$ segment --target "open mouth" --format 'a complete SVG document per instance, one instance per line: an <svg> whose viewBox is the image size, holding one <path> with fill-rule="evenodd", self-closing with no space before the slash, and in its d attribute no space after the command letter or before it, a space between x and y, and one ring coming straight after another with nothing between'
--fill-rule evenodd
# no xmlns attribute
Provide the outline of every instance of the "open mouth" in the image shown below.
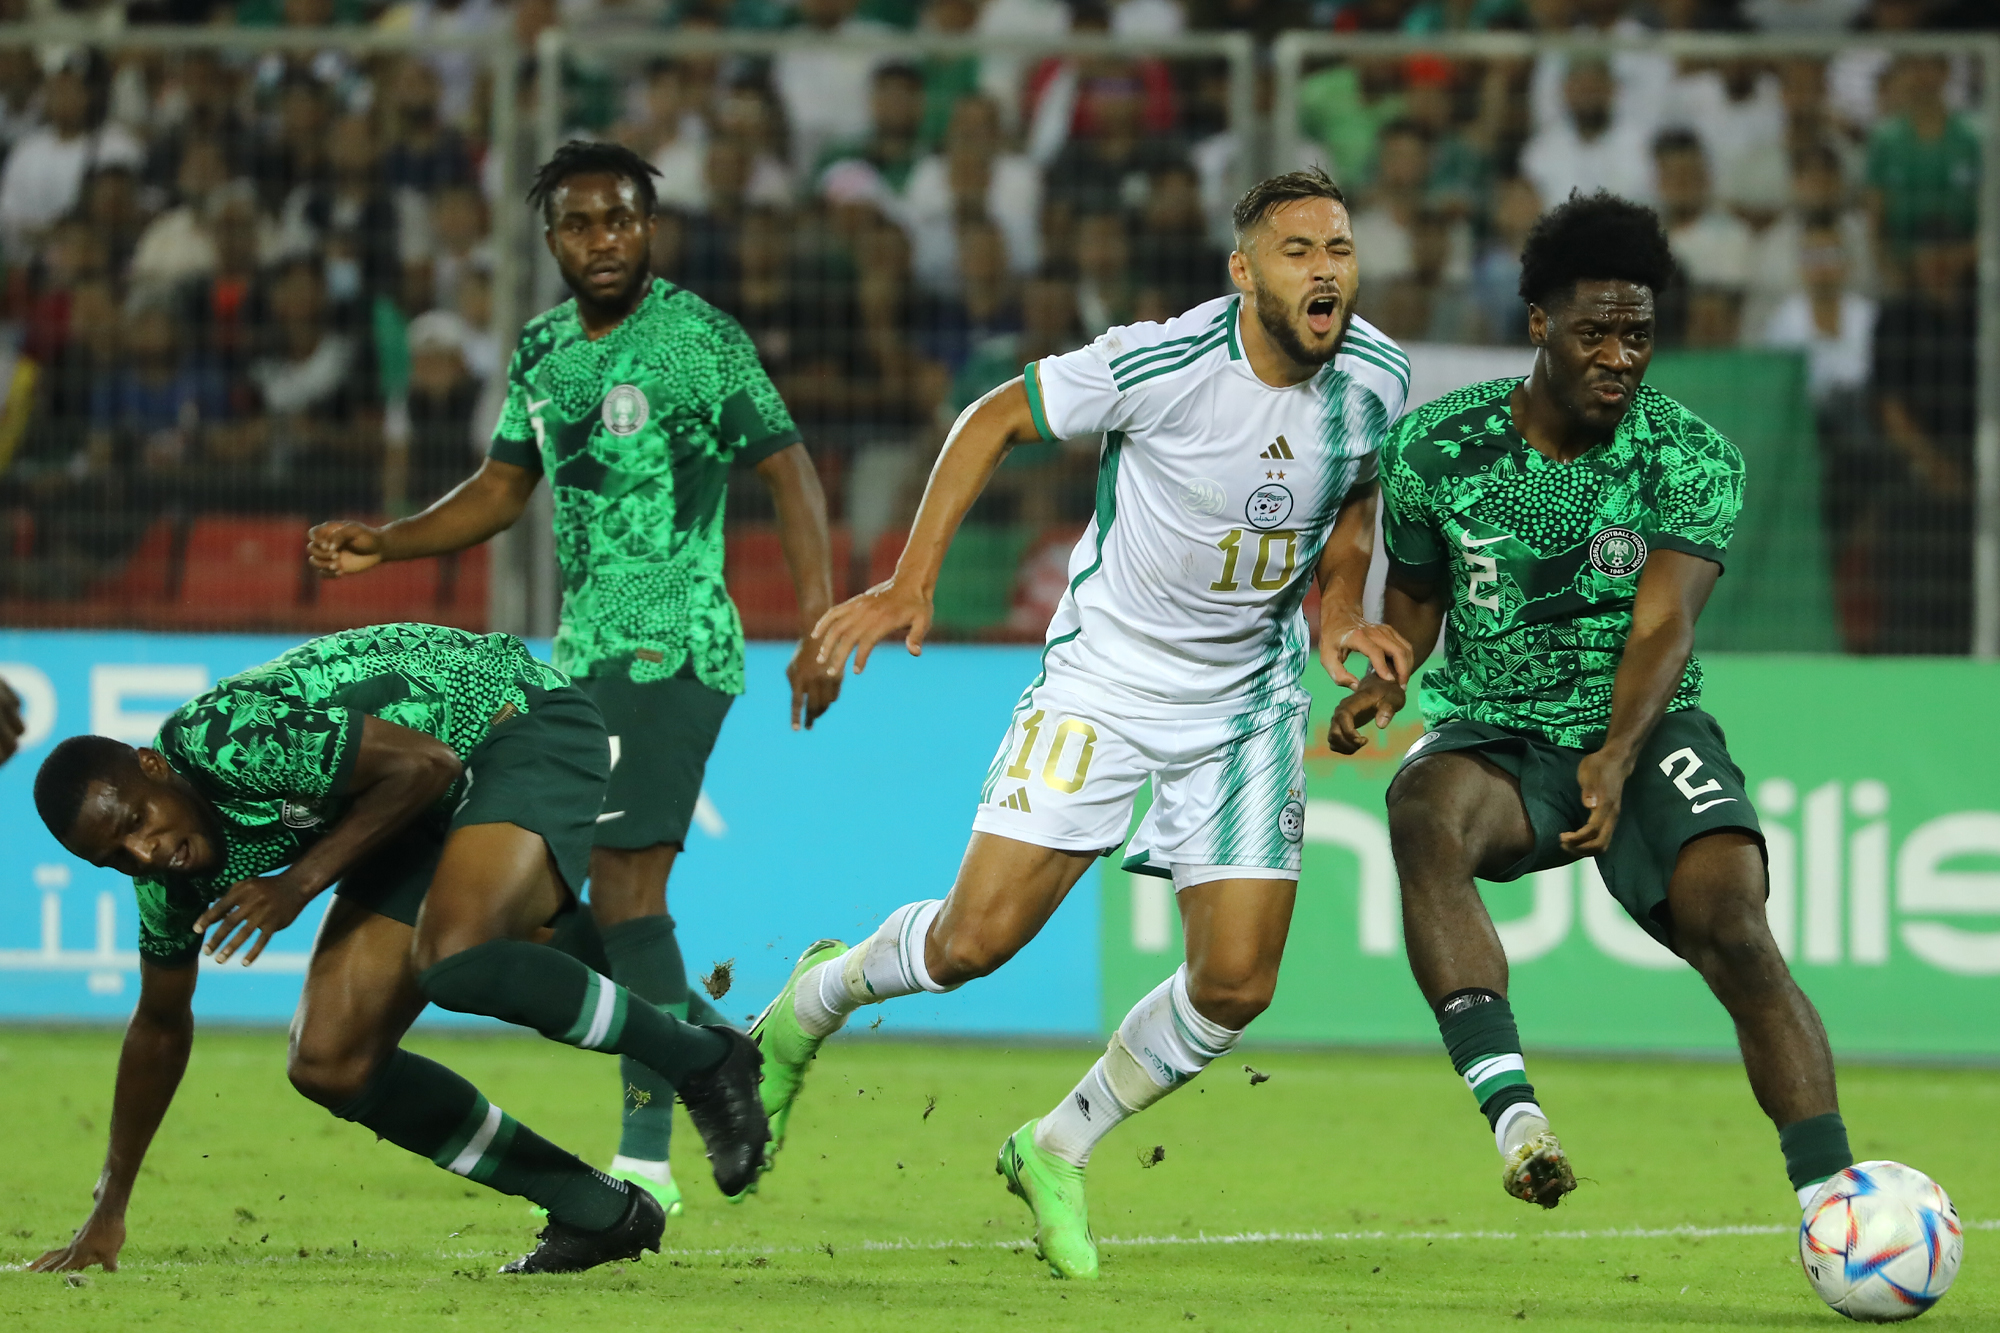
<svg viewBox="0 0 2000 1333"><path fill-rule="evenodd" d="M191 842L183 841L171 857L169 863L169 868L175 871L183 871L187 869L192 859Z"/></svg>
<svg viewBox="0 0 2000 1333"><path fill-rule="evenodd" d="M622 277L623 267L614 263L592 265L586 272L587 278L594 283L603 284L617 281Z"/></svg>
<svg viewBox="0 0 2000 1333"><path fill-rule="evenodd" d="M1306 308L1306 321L1310 329L1317 335L1324 335L1333 329L1338 316L1339 296L1330 294L1315 297L1308 302Z"/></svg>

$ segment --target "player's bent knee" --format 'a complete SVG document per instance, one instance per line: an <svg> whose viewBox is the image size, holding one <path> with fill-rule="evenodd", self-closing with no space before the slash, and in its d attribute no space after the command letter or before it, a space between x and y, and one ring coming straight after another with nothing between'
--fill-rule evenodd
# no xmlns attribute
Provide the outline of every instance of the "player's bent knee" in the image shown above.
<svg viewBox="0 0 2000 1333"><path fill-rule="evenodd" d="M1011 959L1020 947L1018 943L979 933L955 932L945 938L933 938L938 953L935 959L927 958L927 967L934 981L941 985L953 987L991 974Z"/></svg>
<svg viewBox="0 0 2000 1333"><path fill-rule="evenodd" d="M1237 978L1221 978L1190 976L1189 997L1198 1014L1223 1027L1240 1031L1267 1010L1274 996L1275 977L1256 976Z"/></svg>
<svg viewBox="0 0 2000 1333"><path fill-rule="evenodd" d="M377 1062L366 1055L355 1052L318 1050L310 1045L299 1043L294 1045L287 1063L287 1077L294 1088L307 1099L330 1109L349 1103L366 1091Z"/></svg>

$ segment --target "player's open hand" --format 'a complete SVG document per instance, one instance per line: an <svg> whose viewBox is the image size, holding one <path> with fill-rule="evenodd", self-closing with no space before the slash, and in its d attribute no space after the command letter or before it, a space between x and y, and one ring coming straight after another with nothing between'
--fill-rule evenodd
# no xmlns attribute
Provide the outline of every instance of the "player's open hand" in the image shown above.
<svg viewBox="0 0 2000 1333"><path fill-rule="evenodd" d="M1411 646L1401 632L1386 624L1359 619L1337 631L1323 630L1320 651L1322 662L1336 684L1353 690L1361 682L1346 666L1346 658L1355 652L1364 655L1373 674L1392 684L1407 684L1414 655Z"/></svg>
<svg viewBox="0 0 2000 1333"><path fill-rule="evenodd" d="M1406 687L1372 672L1355 684L1354 691L1336 705L1329 725L1328 746L1337 754L1354 754L1370 742L1363 730L1371 721L1380 729L1386 729L1406 701Z"/></svg>
<svg viewBox="0 0 2000 1333"><path fill-rule="evenodd" d="M1602 750L1586 755L1578 767L1578 780L1584 807L1589 813L1583 828L1560 834L1560 842L1566 852L1579 857L1599 855L1608 850L1621 812L1623 788L1632 768L1631 761Z"/></svg>
<svg viewBox="0 0 2000 1333"><path fill-rule="evenodd" d="M381 537L378 530L365 524L351 521L330 521L315 525L308 534L307 553L310 564L322 577L335 578L364 571L380 563L383 557Z"/></svg>
<svg viewBox="0 0 2000 1333"><path fill-rule="evenodd" d="M4 679L0 679L0 764L14 756L24 729L18 696Z"/></svg>
<svg viewBox="0 0 2000 1333"><path fill-rule="evenodd" d="M246 967L260 955L274 934L292 923L312 897L286 871L276 875L241 881L214 903L196 921L193 929L198 935L215 928L204 943L204 951L224 963L247 944L251 946L242 961Z"/></svg>
<svg viewBox="0 0 2000 1333"><path fill-rule="evenodd" d="M855 654L854 673L861 674L875 645L899 632L904 634L905 645L911 656L919 656L934 613L929 594L903 588L892 578L832 608L818 622L811 637L819 643L816 659L820 669L829 677L840 678L850 652Z"/></svg>
<svg viewBox="0 0 2000 1333"><path fill-rule="evenodd" d="M809 634L800 643L785 671L792 691L791 724L794 731L811 729L814 723L840 697L841 677L838 671L829 674L820 663L821 642L817 636Z"/></svg>
<svg viewBox="0 0 2000 1333"><path fill-rule="evenodd" d="M93 1211L67 1245L48 1251L27 1266L31 1272L57 1272L78 1271L99 1264L107 1272L116 1271L118 1256L127 1237L123 1217L109 1215L100 1208Z"/></svg>

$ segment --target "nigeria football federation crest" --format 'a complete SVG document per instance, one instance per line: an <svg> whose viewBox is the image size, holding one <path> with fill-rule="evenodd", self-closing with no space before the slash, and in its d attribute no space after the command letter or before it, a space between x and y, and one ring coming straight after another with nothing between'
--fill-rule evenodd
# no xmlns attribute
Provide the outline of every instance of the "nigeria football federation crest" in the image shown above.
<svg viewBox="0 0 2000 1333"><path fill-rule="evenodd" d="M632 384L621 384L612 389L605 397L601 412L602 424L611 434L621 438L635 434L645 426L649 417L649 404L642 391Z"/></svg>
<svg viewBox="0 0 2000 1333"><path fill-rule="evenodd" d="M324 823L324 816L307 804L288 801L281 802L280 817L281 823L286 827L296 830L309 830Z"/></svg>
<svg viewBox="0 0 2000 1333"><path fill-rule="evenodd" d="M1612 526L1601 530L1592 537L1588 550L1588 561L1601 574L1615 578L1626 578L1636 573L1646 562L1648 549L1644 539L1634 530L1619 526Z"/></svg>

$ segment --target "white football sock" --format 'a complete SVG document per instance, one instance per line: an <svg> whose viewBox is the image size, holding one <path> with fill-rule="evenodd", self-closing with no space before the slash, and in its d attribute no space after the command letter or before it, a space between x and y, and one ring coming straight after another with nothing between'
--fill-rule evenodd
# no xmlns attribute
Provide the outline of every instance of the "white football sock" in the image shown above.
<svg viewBox="0 0 2000 1333"><path fill-rule="evenodd" d="M954 988L937 984L929 975L924 958L927 935L944 901L926 900L905 905L890 916L874 934L846 954L810 969L799 981L794 998L794 1012L802 1030L812 1037L823 1038L838 1030L848 1015L863 1005L921 992L942 993Z"/></svg>
<svg viewBox="0 0 2000 1333"><path fill-rule="evenodd" d="M1810 1207L1814 1197L1823 1189L1830 1177L1799 1187L1796 1192L1802 1211Z"/></svg>
<svg viewBox="0 0 2000 1333"><path fill-rule="evenodd" d="M1494 1127L1496 1145L1503 1159L1523 1143L1550 1130L1550 1125L1545 1113L1539 1105L1533 1102L1519 1102L1507 1106L1501 1113Z"/></svg>
<svg viewBox="0 0 2000 1333"><path fill-rule="evenodd" d="M1116 1125L1167 1095L1235 1046L1243 1032L1219 1026L1196 1011L1188 994L1185 965L1131 1009L1099 1059L1074 1090L1037 1124L1035 1145L1079 1168L1085 1166L1094 1147Z"/></svg>
<svg viewBox="0 0 2000 1333"><path fill-rule="evenodd" d="M641 1176L661 1186L668 1186L674 1182L669 1162L628 1157L621 1154L614 1156L610 1167L613 1172L623 1171Z"/></svg>

